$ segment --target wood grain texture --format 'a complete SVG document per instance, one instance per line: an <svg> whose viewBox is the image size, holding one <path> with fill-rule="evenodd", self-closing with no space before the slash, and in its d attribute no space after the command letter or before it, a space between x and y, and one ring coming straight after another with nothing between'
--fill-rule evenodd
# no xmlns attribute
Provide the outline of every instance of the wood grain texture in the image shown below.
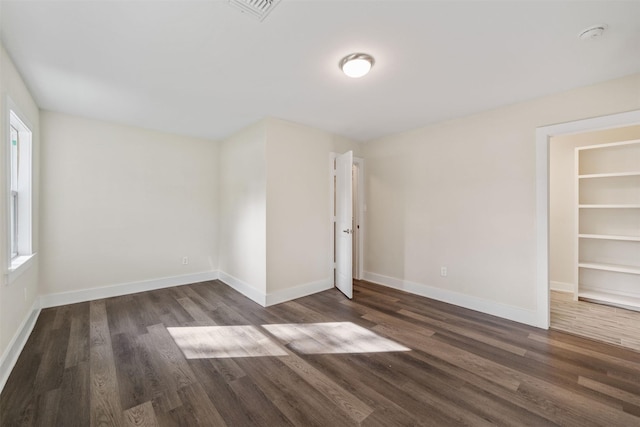
<svg viewBox="0 0 640 427"><path fill-rule="evenodd" d="M89 337L90 345L90 406L91 420L90 425L94 427L103 426L122 426L122 411L117 380L115 363L108 324L105 300L92 301L90 307L90 333Z"/></svg>
<svg viewBox="0 0 640 427"><path fill-rule="evenodd" d="M124 411L125 427L158 427L159 425L156 418L152 403L149 401Z"/></svg>
<svg viewBox="0 0 640 427"><path fill-rule="evenodd" d="M571 294L551 290L551 303L550 307L551 321L551 328L557 330L632 349L640 352L640 311L634 311L606 305L582 301L574 301Z"/></svg>
<svg viewBox="0 0 640 427"><path fill-rule="evenodd" d="M335 289L264 309L218 281L212 281L43 310L0 397L0 426L54 426L397 426L501 425L510 426L640 426L640 352L600 342L553 330L545 331L357 280L353 300L347 300ZM624 313L625 337L630 342L640 334L640 324ZM563 316L574 316L564 307Z"/></svg>

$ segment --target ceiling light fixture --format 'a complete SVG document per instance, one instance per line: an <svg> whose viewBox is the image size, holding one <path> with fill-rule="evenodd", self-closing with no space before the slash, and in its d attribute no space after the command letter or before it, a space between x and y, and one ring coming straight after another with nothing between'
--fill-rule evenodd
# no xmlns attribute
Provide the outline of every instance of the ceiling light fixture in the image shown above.
<svg viewBox="0 0 640 427"><path fill-rule="evenodd" d="M601 25L596 25L585 29L579 33L578 38L584 41L593 40L598 38L602 36L604 32L607 28L607 24L599 24Z"/></svg>
<svg viewBox="0 0 640 427"><path fill-rule="evenodd" d="M358 78L367 74L375 63L374 58L370 55L363 53L353 53L341 59L339 63L339 68L348 76L354 78Z"/></svg>

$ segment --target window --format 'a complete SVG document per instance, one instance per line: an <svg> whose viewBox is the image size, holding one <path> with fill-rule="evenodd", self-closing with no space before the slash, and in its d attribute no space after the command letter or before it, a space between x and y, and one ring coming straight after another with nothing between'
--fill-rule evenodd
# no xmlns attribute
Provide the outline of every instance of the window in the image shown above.
<svg viewBox="0 0 640 427"><path fill-rule="evenodd" d="M32 158L31 154L32 142L32 133L30 129L11 106L10 100L9 103L8 161L9 165L8 188L8 204L9 212L7 216L9 220L9 245L10 262L9 269L9 283L21 267L25 267L32 256L32 242L31 238L32 220Z"/></svg>
<svg viewBox="0 0 640 427"><path fill-rule="evenodd" d="M15 258L18 254L18 186L19 164L19 133L12 120L10 124L10 181L10 249L11 259Z"/></svg>

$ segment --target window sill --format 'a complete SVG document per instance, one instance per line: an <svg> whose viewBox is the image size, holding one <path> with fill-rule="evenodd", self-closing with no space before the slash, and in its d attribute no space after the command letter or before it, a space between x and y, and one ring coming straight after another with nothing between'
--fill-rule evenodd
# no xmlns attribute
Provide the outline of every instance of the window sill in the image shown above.
<svg viewBox="0 0 640 427"><path fill-rule="evenodd" d="M30 268L34 261L36 253L32 253L34 254L28 255L18 256L11 260L11 264L6 274L5 284L10 284L13 282L26 271Z"/></svg>

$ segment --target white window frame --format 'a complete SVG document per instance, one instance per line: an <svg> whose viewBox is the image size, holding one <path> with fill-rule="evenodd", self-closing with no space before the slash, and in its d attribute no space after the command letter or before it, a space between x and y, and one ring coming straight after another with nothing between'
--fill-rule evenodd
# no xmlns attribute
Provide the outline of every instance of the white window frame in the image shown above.
<svg viewBox="0 0 640 427"><path fill-rule="evenodd" d="M33 177L32 169L33 161L32 153L33 127L11 99L7 96L5 106L5 132L3 136L7 154L6 159L7 218L6 225L8 239L6 252L8 261L5 283L10 284L29 268L35 255L32 250L32 231L33 217L32 210L33 204L32 199ZM20 153L18 161L17 187L12 186L13 174L11 144L11 127L18 131L18 141ZM12 250L14 245L12 239L13 234L17 234L17 250ZM13 209L11 201L15 197L17 204ZM13 217L17 212L17 217L14 223Z"/></svg>

